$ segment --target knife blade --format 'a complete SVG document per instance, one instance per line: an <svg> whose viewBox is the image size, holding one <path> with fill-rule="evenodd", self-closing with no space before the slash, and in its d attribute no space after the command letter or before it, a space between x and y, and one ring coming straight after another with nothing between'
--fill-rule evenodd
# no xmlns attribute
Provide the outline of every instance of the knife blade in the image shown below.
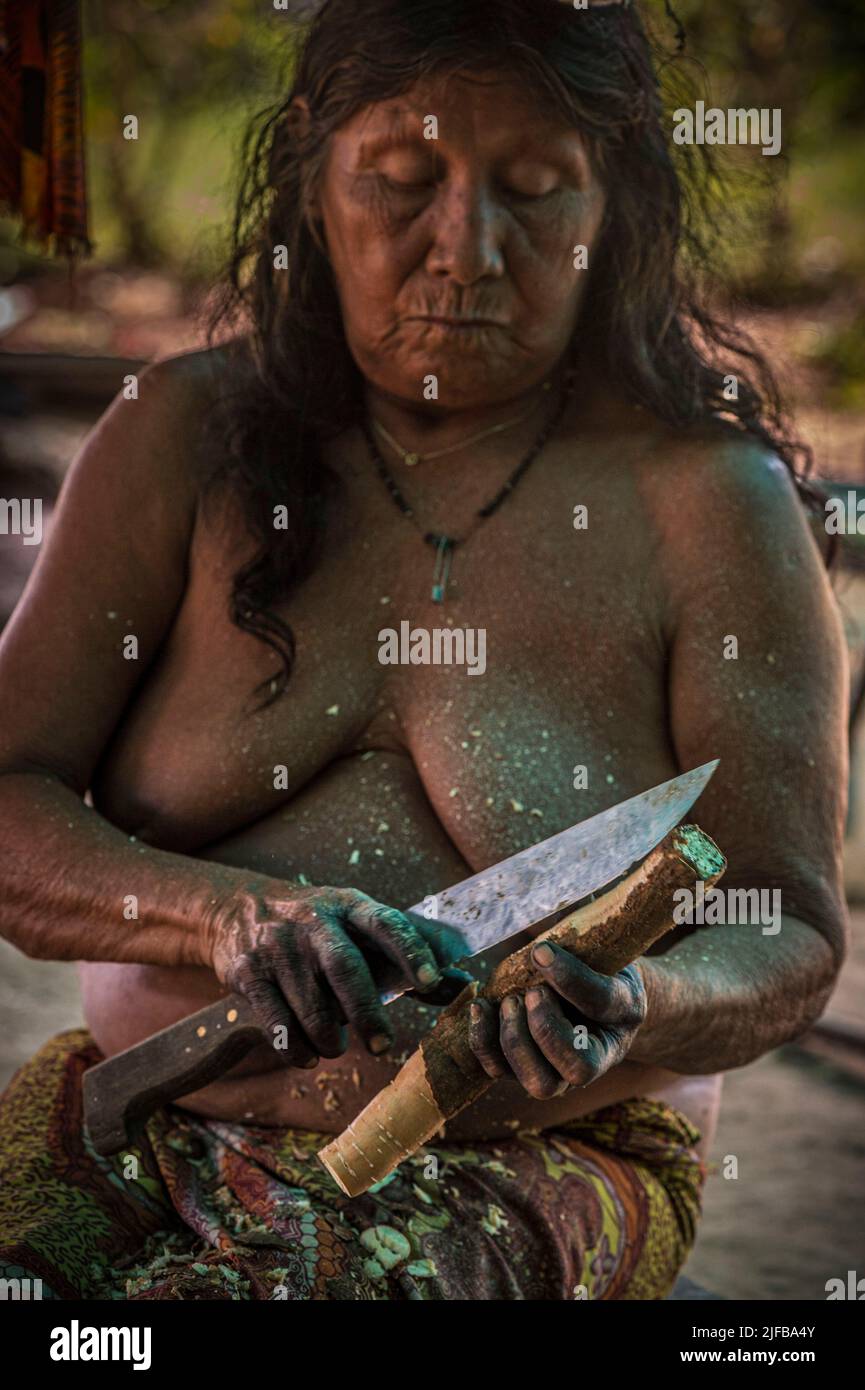
<svg viewBox="0 0 865 1390"><path fill-rule="evenodd" d="M533 926L560 909L570 907L612 882L638 861L644 858L690 810L719 766L716 759L613 806L470 877L442 893L427 899L407 910L407 915L427 916L434 910L435 920L459 931L467 945L466 960ZM382 991L381 1001L388 1004L413 987L408 984Z"/></svg>
<svg viewBox="0 0 865 1390"><path fill-rule="evenodd" d="M467 946L464 960L510 938L560 909L572 906L604 887L644 858L689 811L718 766L716 760L643 792L474 875L435 897L437 920L459 931ZM216 1080L255 1046L269 1040L247 999L237 993L217 1001L88 1070L83 1079L85 1121L95 1150L103 1155L118 1152L157 1106L190 1094ZM389 981L381 987L381 1001L391 1003L414 986ZM423 899L407 915L426 916L429 900Z"/></svg>

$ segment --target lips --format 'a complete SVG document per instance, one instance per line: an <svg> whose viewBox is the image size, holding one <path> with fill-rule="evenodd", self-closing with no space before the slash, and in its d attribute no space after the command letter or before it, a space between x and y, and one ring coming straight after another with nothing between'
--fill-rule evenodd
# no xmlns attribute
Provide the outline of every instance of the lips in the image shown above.
<svg viewBox="0 0 865 1390"><path fill-rule="evenodd" d="M502 328L507 327L503 322L487 318L459 316L430 315L411 316L412 320L449 328L466 330L484 328Z"/></svg>

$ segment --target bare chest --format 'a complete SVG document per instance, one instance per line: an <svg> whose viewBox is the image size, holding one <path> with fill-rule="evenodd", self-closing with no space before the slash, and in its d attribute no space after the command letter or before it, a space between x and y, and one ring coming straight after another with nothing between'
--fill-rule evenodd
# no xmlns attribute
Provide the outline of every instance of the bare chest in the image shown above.
<svg viewBox="0 0 865 1390"><path fill-rule="evenodd" d="M139 837L169 848L194 851L273 814L301 797L333 768L356 768L358 785L375 750L403 756L435 817L466 864L486 864L671 774L675 767L667 739L663 646L649 554L625 491L572 480L554 464L456 551L446 603L431 601L435 552L376 489L346 490L317 569L278 609L295 634L296 658L287 693L268 708L255 709L254 689L273 674L277 664L263 645L230 623L227 597L238 554L202 530L192 547L188 590L166 642L111 742L94 782L94 799L104 814ZM588 505L589 526L575 530L574 507Z"/></svg>

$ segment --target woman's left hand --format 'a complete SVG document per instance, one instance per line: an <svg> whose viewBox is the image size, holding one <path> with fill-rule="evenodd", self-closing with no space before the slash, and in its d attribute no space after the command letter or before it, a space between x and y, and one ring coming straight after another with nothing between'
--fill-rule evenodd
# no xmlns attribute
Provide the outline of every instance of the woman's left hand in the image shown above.
<svg viewBox="0 0 865 1390"><path fill-rule="evenodd" d="M491 1000L479 999L472 1004L468 1042L489 1077L516 1079L534 1099L548 1099L574 1087L585 1087L624 1059L647 1015L646 987L639 969L632 964L614 976L599 974L568 951L552 943L543 941L532 951L532 959L545 982L528 990L524 998L513 993L502 1000L500 1008Z"/></svg>

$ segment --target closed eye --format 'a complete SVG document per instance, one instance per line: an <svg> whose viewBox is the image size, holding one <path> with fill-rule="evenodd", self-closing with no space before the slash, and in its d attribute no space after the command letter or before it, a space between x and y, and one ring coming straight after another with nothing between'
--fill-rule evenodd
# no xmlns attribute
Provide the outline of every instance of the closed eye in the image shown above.
<svg viewBox="0 0 865 1390"><path fill-rule="evenodd" d="M400 193L422 193L432 189L436 186L432 180L417 183L411 182L398 181L387 175L379 175L380 179L387 189ZM557 186L545 192L539 193L531 193L512 188L506 188L502 190L504 196L512 201L535 202L541 202L554 196L561 191Z"/></svg>
<svg viewBox="0 0 865 1390"><path fill-rule="evenodd" d="M527 203L540 203L550 199L560 192L560 188L556 186L544 192L536 193L532 193L512 188L505 188L503 191L505 197L512 201Z"/></svg>
<svg viewBox="0 0 865 1390"><path fill-rule="evenodd" d="M431 181L415 183L398 181L387 175L383 174L379 176L385 187L392 191L400 193L418 193L427 191L435 187Z"/></svg>

